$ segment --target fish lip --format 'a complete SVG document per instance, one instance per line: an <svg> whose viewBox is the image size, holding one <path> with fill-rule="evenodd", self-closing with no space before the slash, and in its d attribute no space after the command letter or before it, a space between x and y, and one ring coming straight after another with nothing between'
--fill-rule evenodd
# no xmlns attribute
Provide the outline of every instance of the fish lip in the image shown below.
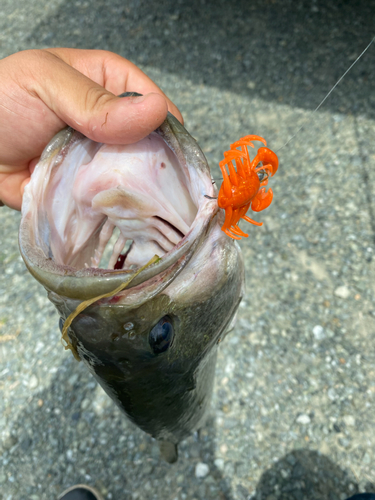
<svg viewBox="0 0 375 500"><path fill-rule="evenodd" d="M85 300L110 292L129 279L136 271L100 269L96 268L79 269L69 266L56 264L51 258L47 258L42 250L33 244L31 234L30 213L26 213L21 220L19 235L19 245L21 254L29 271L47 290L72 299ZM219 210L216 200L208 200L202 193L198 206L198 211L189 231L181 241L170 251L163 256L157 263L150 266L136 276L126 288L133 288L151 281L158 281L158 293L184 268L196 250L203 242L215 223L216 217ZM176 155L182 167L190 169L195 166L196 174L207 181L205 188L208 195L215 195L215 188L212 184L209 167L206 158L196 142L174 116L169 113L166 120L156 131Z"/></svg>

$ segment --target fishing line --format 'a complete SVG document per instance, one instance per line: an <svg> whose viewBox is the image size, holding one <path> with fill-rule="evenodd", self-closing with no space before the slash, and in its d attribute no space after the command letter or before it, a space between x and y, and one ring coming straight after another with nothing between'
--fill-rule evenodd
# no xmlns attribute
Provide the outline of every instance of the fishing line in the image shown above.
<svg viewBox="0 0 375 500"><path fill-rule="evenodd" d="M307 122L311 123L313 115L317 112L330 95L335 89L347 74L353 67L361 58L369 48L375 40L374 36L366 47L350 66L344 73L330 90L313 112L311 116L307 118L297 131L288 139L286 143L276 150L275 149L275 153L280 151L294 139L297 135L305 126Z"/></svg>
<svg viewBox="0 0 375 500"><path fill-rule="evenodd" d="M317 112L329 97L336 88L349 72L362 57L367 51L375 40L375 35L361 53L348 68L329 91L323 99L308 118L305 119L302 124L298 129L282 146L275 150L275 153L277 153L290 143L300 132L304 128L306 124L310 123L313 119L313 115ZM215 184L215 181L222 181L222 178L212 178L212 183ZM217 199L207 196L209 195L203 195L209 199Z"/></svg>

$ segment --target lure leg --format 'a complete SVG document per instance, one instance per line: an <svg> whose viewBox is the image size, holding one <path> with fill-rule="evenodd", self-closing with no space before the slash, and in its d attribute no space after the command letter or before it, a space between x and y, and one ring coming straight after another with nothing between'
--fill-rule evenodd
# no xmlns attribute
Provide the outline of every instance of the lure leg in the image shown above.
<svg viewBox="0 0 375 500"><path fill-rule="evenodd" d="M245 215L248 210L250 206L250 202L244 206L237 210L236 209L237 214L237 218L236 219L232 224L233 226L231 230L236 234L246 237L249 235L245 233L239 228L238 223L241 218Z"/></svg>
<svg viewBox="0 0 375 500"><path fill-rule="evenodd" d="M258 223L254 221L245 215L247 211L248 211L250 207L250 203L249 203L237 210L238 214L238 219L234 225L234 226L235 227L230 229L236 234L240 234L247 237L249 235L247 234L242 232L242 231L237 224L238 224L238 222L241 218L256 225L261 226L262 224L263 223ZM235 231L236 228L239 231Z"/></svg>
<svg viewBox="0 0 375 500"><path fill-rule="evenodd" d="M231 185L230 180L228 174L224 165L221 165L219 162L219 166L221 170L223 177L223 185L224 193L227 198L230 198L232 193L231 189Z"/></svg>
<svg viewBox="0 0 375 500"><path fill-rule="evenodd" d="M231 228L231 230L234 234L245 237L248 237L248 234L244 233L240 228L238 225L233 225Z"/></svg>
<svg viewBox="0 0 375 500"><path fill-rule="evenodd" d="M230 206L226 208L225 213L225 219L224 223L222 227L223 230L229 230L229 229L231 225L233 211L231 206L230 208Z"/></svg>
<svg viewBox="0 0 375 500"><path fill-rule="evenodd" d="M222 227L222 231L230 237L234 239L240 240L241 238L242 237L236 236L230 232L232 228L231 228L233 216L233 211L232 207L227 207L225 213L225 219L224 223Z"/></svg>
<svg viewBox="0 0 375 500"><path fill-rule="evenodd" d="M242 218L246 221L257 226L262 226L263 224L264 223L260 223L255 221L248 217L249 216L244 215Z"/></svg>
<svg viewBox="0 0 375 500"><path fill-rule="evenodd" d="M229 233L231 232L227 229L223 229L222 227L223 232L233 239L240 240L241 240L241 237L237 236L233 235L235 234Z"/></svg>
<svg viewBox="0 0 375 500"><path fill-rule="evenodd" d="M248 203L248 204L241 208L241 219L245 220L245 221L255 225L256 226L262 226L263 224L263 222L257 222L246 215L246 213L249 209L250 207L250 203Z"/></svg>
<svg viewBox="0 0 375 500"><path fill-rule="evenodd" d="M234 210L233 213L231 224L232 224L231 231L235 234L246 237L248 237L248 234L247 234L242 231L238 225L238 223L241 218L247 211L250 205L250 203L239 209Z"/></svg>
<svg viewBox="0 0 375 500"><path fill-rule="evenodd" d="M228 165L229 172L230 176L230 180L233 185L238 186L239 184L239 178L233 165L232 161L229 161L227 165Z"/></svg>
<svg viewBox="0 0 375 500"><path fill-rule="evenodd" d="M272 177L274 172L273 171L273 165L269 164L264 165L263 163L263 165L255 169L255 173L256 173L261 170L265 170L270 172L271 177Z"/></svg>
<svg viewBox="0 0 375 500"><path fill-rule="evenodd" d="M240 158L235 158L235 159L237 170L238 175L244 179L246 178L246 171L242 162ZM246 164L247 166L247 163Z"/></svg>
<svg viewBox="0 0 375 500"><path fill-rule="evenodd" d="M239 211L239 219L243 217L246 214L250 207L250 201L249 203L242 207Z"/></svg>
<svg viewBox="0 0 375 500"><path fill-rule="evenodd" d="M230 225L231 223L231 226L234 226L239 222L240 218L239 213L239 209L233 209Z"/></svg>

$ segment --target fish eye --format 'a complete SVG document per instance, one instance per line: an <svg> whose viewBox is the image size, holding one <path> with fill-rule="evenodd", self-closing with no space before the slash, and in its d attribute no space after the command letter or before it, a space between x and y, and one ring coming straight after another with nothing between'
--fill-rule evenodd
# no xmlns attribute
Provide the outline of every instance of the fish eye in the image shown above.
<svg viewBox="0 0 375 500"><path fill-rule="evenodd" d="M260 182L264 181L264 180L268 179L269 176L267 172L265 171L267 170L261 170L257 172L258 178Z"/></svg>
<svg viewBox="0 0 375 500"><path fill-rule="evenodd" d="M149 334L149 343L152 349L155 354L159 354L166 351L172 343L174 336L174 328L172 324L171 319L167 316L165 316L159 320L159 321L152 329Z"/></svg>

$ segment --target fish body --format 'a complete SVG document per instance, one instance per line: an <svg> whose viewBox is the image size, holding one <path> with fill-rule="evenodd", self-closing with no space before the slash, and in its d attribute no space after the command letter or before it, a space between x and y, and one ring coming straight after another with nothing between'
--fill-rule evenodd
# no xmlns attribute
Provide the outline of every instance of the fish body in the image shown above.
<svg viewBox="0 0 375 500"><path fill-rule="evenodd" d="M75 317L68 329L68 337L76 355L84 362L106 392L136 425L159 441L162 456L171 463L177 459L177 444L202 425L209 406L213 388L217 349L233 321L243 293L244 270L239 246L221 231L223 216L215 201L203 195L215 195L207 162L197 143L170 113L166 120L151 136L132 146L112 146L96 144L70 128L60 132L46 148L25 191L19 240L21 253L29 270L44 287L59 313L61 326L82 302L115 290L119 285L132 279L122 291L96 301ZM156 253L161 259L136 273ZM101 265L107 247L111 253L108 265ZM120 233L114 245L110 238L115 227Z"/></svg>

